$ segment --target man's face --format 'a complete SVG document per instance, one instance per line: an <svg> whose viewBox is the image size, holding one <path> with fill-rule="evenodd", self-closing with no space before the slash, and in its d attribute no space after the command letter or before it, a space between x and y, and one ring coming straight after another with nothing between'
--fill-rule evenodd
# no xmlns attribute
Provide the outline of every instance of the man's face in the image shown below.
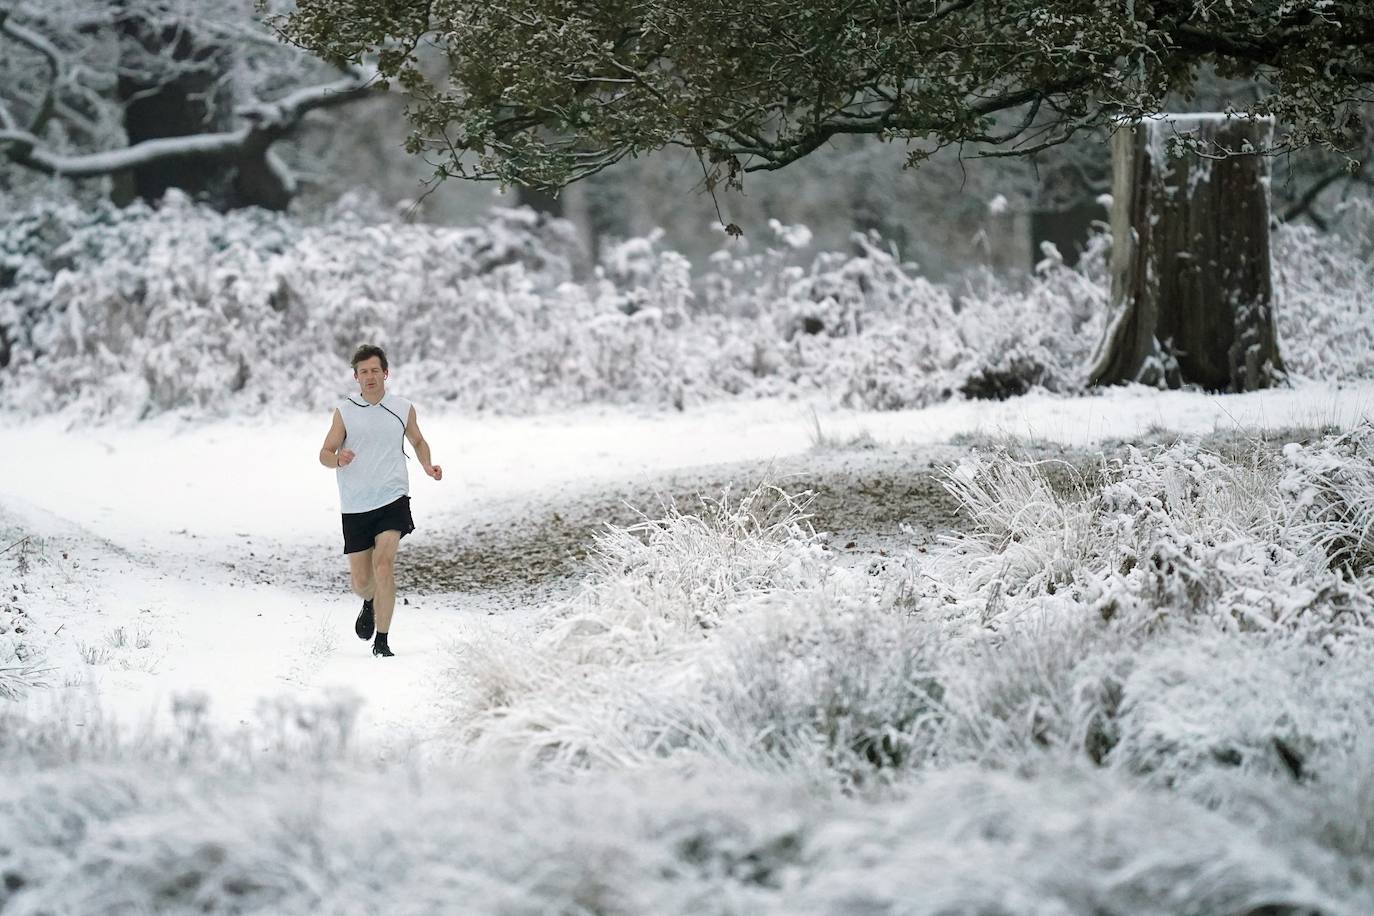
<svg viewBox="0 0 1374 916"><path fill-rule="evenodd" d="M361 361L354 367L354 375L359 384L360 392L365 393L373 393L384 390L384 383L388 376L388 371L382 368L380 358L374 356Z"/></svg>

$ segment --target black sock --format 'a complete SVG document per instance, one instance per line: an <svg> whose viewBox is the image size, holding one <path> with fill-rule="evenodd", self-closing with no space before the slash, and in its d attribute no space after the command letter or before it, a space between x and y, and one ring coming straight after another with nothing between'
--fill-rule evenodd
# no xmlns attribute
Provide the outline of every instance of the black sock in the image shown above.
<svg viewBox="0 0 1374 916"><path fill-rule="evenodd" d="M375 634L375 645L388 648L387 636L386 632L377 631Z"/></svg>

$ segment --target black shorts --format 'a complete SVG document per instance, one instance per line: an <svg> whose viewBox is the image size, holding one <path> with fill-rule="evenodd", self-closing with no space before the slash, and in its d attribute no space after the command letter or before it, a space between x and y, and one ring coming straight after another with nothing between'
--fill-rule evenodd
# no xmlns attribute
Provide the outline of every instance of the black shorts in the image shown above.
<svg viewBox="0 0 1374 916"><path fill-rule="evenodd" d="M414 530L409 497L403 496L389 504L366 512L342 514L342 528L344 539L344 553L348 554L373 549L376 536L382 532L392 530L399 531L402 537Z"/></svg>

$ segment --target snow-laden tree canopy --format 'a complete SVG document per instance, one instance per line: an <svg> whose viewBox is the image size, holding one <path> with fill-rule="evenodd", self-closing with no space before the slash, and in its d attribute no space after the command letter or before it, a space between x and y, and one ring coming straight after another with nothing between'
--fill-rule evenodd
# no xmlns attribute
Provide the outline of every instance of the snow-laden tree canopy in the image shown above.
<svg viewBox="0 0 1374 916"><path fill-rule="evenodd" d="M23 0L0 5L0 165L45 175L83 180L190 160L237 172L240 189L228 198L281 209L296 192L297 176L271 147L298 127L308 112L354 100L369 90L368 74L354 67L341 74L277 38L251 0Z"/></svg>
<svg viewBox="0 0 1374 916"><path fill-rule="evenodd" d="M1161 112L1171 98L1188 97L1202 71L1254 81L1255 92L1234 100L1235 110L1274 117L1283 128L1275 148L1352 147L1363 135L1360 107L1374 86L1374 6L1363 0L813 0L515 0L502 3L418 0L302 0L282 25L291 39L334 60L376 60L383 76L396 79L413 93L411 151L431 154L439 178L457 175L557 188L628 156L673 144L701 154L709 185L736 183L744 172L785 167L842 133L910 141L913 164L943 145L981 144L992 155L1033 153L1088 130ZM439 48L448 61L439 76L428 64L425 47Z"/></svg>

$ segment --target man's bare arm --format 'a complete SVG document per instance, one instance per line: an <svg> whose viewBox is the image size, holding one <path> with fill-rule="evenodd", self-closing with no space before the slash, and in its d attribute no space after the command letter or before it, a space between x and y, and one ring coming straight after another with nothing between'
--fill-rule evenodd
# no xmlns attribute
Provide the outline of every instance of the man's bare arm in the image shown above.
<svg viewBox="0 0 1374 916"><path fill-rule="evenodd" d="M341 448L346 436L346 429L339 409L334 409L331 426L319 454L319 460L322 465L331 469L345 466L355 457L351 450Z"/></svg>
<svg viewBox="0 0 1374 916"><path fill-rule="evenodd" d="M418 427L416 409L412 406L409 413L404 435L410 442L415 451L416 456L426 474L437 481L442 479L442 467L432 464L430 447Z"/></svg>

